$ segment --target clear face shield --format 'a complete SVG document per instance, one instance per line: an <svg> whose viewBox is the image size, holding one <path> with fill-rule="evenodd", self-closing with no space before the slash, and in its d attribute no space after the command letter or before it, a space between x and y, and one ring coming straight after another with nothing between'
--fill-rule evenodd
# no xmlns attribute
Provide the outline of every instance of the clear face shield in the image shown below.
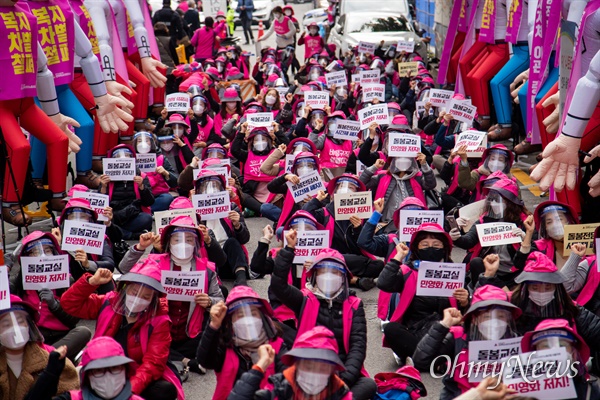
<svg viewBox="0 0 600 400"><path fill-rule="evenodd" d="M328 387L330 378L334 373L336 368L334 364L324 361L309 359L298 359L295 364L296 368L296 374L295 378L296 382L303 392L311 397L319 394Z"/></svg>
<svg viewBox="0 0 600 400"><path fill-rule="evenodd" d="M164 136L158 138L159 145L162 151L169 152L174 148L173 136Z"/></svg>
<svg viewBox="0 0 600 400"><path fill-rule="evenodd" d="M18 350L24 348L28 342L42 342L43 338L35 324L25 310L16 310L3 313L0 317L0 345L12 350Z"/></svg>
<svg viewBox="0 0 600 400"><path fill-rule="evenodd" d="M336 87L336 89L335 94L338 99L343 99L348 93L347 88L344 84L344 86Z"/></svg>
<svg viewBox="0 0 600 400"><path fill-rule="evenodd" d="M29 257L40 257L57 255L59 254L53 243L51 239L45 238L40 239L36 240L29 243L25 246L23 251L23 255Z"/></svg>
<svg viewBox="0 0 600 400"><path fill-rule="evenodd" d="M129 149L125 148L120 148L112 152L112 158L133 158L133 154L132 153Z"/></svg>
<svg viewBox="0 0 600 400"><path fill-rule="evenodd" d="M258 152L263 152L269 150L270 146L270 139L265 136L266 135L258 134L253 139L252 147L253 145L253 151Z"/></svg>
<svg viewBox="0 0 600 400"><path fill-rule="evenodd" d="M559 241L564 241L564 226L571 223L570 219L566 210L564 207L556 206L548 206L541 212L541 223L539 236L545 238L550 238Z"/></svg>
<svg viewBox="0 0 600 400"><path fill-rule="evenodd" d="M304 117L304 104L302 103L303 104L299 104L296 109L296 119L299 120Z"/></svg>
<svg viewBox="0 0 600 400"><path fill-rule="evenodd" d="M302 152L312 152L312 150L308 144L302 142L298 142L294 144L294 147L292 153L294 155L296 155Z"/></svg>
<svg viewBox="0 0 600 400"><path fill-rule="evenodd" d="M341 293L344 288L346 272L344 266L334 261L328 260L324 260L313 267L315 271L314 276L314 282L313 286L321 292L327 299L332 299Z"/></svg>
<svg viewBox="0 0 600 400"><path fill-rule="evenodd" d="M357 64L362 64L366 63L367 59L366 55L363 53L359 53L357 57L356 58Z"/></svg>
<svg viewBox="0 0 600 400"><path fill-rule="evenodd" d="M488 208L488 216L492 218L498 219L502 219L504 217L507 206L506 200L498 193L492 190L490 190L487 196L486 201Z"/></svg>
<svg viewBox="0 0 600 400"><path fill-rule="evenodd" d="M557 349L561 347L565 348L570 362L576 361L580 361L580 355L577 346L577 341L576 337L566 330L558 329L551 330L543 331L537 333L532 336L531 344L535 349L537 351L553 349ZM569 367L559 366L560 371Z"/></svg>
<svg viewBox="0 0 600 400"><path fill-rule="evenodd" d="M493 150L489 152L489 153L485 161L485 167L492 173L497 171L506 172L508 160L506 152L497 150Z"/></svg>
<svg viewBox="0 0 600 400"><path fill-rule="evenodd" d="M317 81L321 75L321 72L320 68L316 67L312 67L309 72L310 81Z"/></svg>
<svg viewBox="0 0 600 400"><path fill-rule="evenodd" d="M150 153L150 152L152 148L152 139L149 133L147 134L142 134L138 136L135 140L135 144L137 153L140 154L145 154Z"/></svg>
<svg viewBox="0 0 600 400"><path fill-rule="evenodd" d="M182 261L187 263L192 259L194 255L199 254L200 245L197 233L193 229L177 228L170 234L169 241L168 250L174 260Z"/></svg>
<svg viewBox="0 0 600 400"><path fill-rule="evenodd" d="M338 122L337 124L337 118L333 118L335 119L330 119L327 124L327 136L332 137L337 131Z"/></svg>
<svg viewBox="0 0 600 400"><path fill-rule="evenodd" d="M251 299L242 299L235 302L229 307L227 312L231 317L233 336L240 341L245 342L255 342L263 339L266 340L266 334L263 321L263 314L261 310L262 305L259 300Z"/></svg>
<svg viewBox="0 0 600 400"><path fill-rule="evenodd" d="M172 124L171 127L173 131L174 136L180 138L184 136L185 130L186 129L184 125L180 124Z"/></svg>
<svg viewBox="0 0 600 400"><path fill-rule="evenodd" d="M392 108L388 108L388 114L390 121L393 120L394 117L401 114L400 110L399 110Z"/></svg>
<svg viewBox="0 0 600 400"><path fill-rule="evenodd" d="M469 340L499 340L508 337L513 337L513 334L515 327L511 311L502 307L493 307L476 312L476 315L472 317Z"/></svg>
<svg viewBox="0 0 600 400"><path fill-rule="evenodd" d="M195 115L198 116L203 115L206 109L206 104L202 98L200 97L196 97L192 99L192 109Z"/></svg>
<svg viewBox="0 0 600 400"><path fill-rule="evenodd" d="M307 175L316 170L317 170L317 167L315 162L311 159L303 159L298 161L298 162L294 164L294 169L295 173L298 177L302 177Z"/></svg>
<svg viewBox="0 0 600 400"><path fill-rule="evenodd" d="M323 122L325 118L325 114L323 111L319 110L314 110L311 112L309 124L312 128L316 127L317 120Z"/></svg>
<svg viewBox="0 0 600 400"><path fill-rule="evenodd" d="M211 177L205 178L200 179L196 186L196 194L211 194L221 192L225 190L223 186L222 182L219 178L215 177Z"/></svg>
<svg viewBox="0 0 600 400"><path fill-rule="evenodd" d="M66 219L68 220L84 222L93 222L93 215L91 211L83 208L78 207L74 207L67 210L66 215Z"/></svg>
<svg viewBox="0 0 600 400"><path fill-rule="evenodd" d="M209 159L226 159L227 155L224 149L220 148L211 148L206 151L206 158Z"/></svg>
<svg viewBox="0 0 600 400"><path fill-rule="evenodd" d="M354 181L352 180L340 179L337 184L335 190L334 194L342 194L349 193L358 192L360 188L358 184Z"/></svg>
<svg viewBox="0 0 600 400"><path fill-rule="evenodd" d="M297 231L314 231L318 230L316 224L311 220L307 218L301 217L296 217L290 221L290 229L294 229Z"/></svg>
<svg viewBox="0 0 600 400"><path fill-rule="evenodd" d="M393 167L391 172L394 173L401 172L405 172L410 170L415 166L416 162L413 158L403 157L396 157L392 163Z"/></svg>
<svg viewBox="0 0 600 400"><path fill-rule="evenodd" d="M314 36L318 34L319 29L316 27L311 27L309 30L310 35L313 35Z"/></svg>
<svg viewBox="0 0 600 400"><path fill-rule="evenodd" d="M319 57L318 60L319 65L323 66L321 67L326 67L329 63L329 62L328 58L324 57Z"/></svg>
<svg viewBox="0 0 600 400"><path fill-rule="evenodd" d="M158 292L151 287L142 283L136 282L124 282L119 294L119 298L112 308L117 313L126 317L135 317L141 315L142 313L149 312L153 315L156 310L156 302L152 300L158 295Z"/></svg>

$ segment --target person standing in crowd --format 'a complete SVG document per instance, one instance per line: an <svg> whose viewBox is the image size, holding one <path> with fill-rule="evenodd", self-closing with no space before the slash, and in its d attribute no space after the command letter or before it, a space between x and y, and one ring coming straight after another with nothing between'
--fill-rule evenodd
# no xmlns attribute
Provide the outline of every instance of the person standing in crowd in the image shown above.
<svg viewBox="0 0 600 400"><path fill-rule="evenodd" d="M253 16L254 6L253 0L240 0L236 9L240 16L241 21L244 34L246 40L245 45L250 44L250 39L254 45L254 39L251 27L252 25L252 20Z"/></svg>
<svg viewBox="0 0 600 400"><path fill-rule="evenodd" d="M277 6L272 9L273 23L264 35L256 41L261 42L267 39L275 32L276 36L276 45L278 50L284 49L288 46L295 46L296 28L291 18L284 15L282 7Z"/></svg>
<svg viewBox="0 0 600 400"><path fill-rule="evenodd" d="M187 25L191 34L194 34L196 30L200 29L200 16L196 4L194 0L188 0L188 9L185 13L183 17L184 21Z"/></svg>
<svg viewBox="0 0 600 400"><path fill-rule="evenodd" d="M194 46L196 50L195 55L195 60L200 63L204 63L208 58L212 58L215 50L216 50L219 44L220 40L213 28L214 21L212 17L207 17L205 20L205 26L195 31L191 41L192 46Z"/></svg>

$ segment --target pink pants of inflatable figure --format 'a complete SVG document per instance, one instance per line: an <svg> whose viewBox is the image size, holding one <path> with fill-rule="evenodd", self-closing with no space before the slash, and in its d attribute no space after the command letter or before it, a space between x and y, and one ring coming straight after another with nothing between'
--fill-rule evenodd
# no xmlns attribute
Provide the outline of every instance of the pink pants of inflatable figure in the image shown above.
<svg viewBox="0 0 600 400"><path fill-rule="evenodd" d="M46 145L47 153L49 189L55 194L65 193L66 187L68 148L68 138L59 128L40 108L35 105L33 98L24 98L22 99L0 101L0 126L10 161L10 168L7 164L4 178L3 195L3 201L9 203L16 203L18 199L16 189L22 195L29 161L30 153L30 144L23 134L21 126ZM16 182L13 182L10 172L11 168Z"/></svg>

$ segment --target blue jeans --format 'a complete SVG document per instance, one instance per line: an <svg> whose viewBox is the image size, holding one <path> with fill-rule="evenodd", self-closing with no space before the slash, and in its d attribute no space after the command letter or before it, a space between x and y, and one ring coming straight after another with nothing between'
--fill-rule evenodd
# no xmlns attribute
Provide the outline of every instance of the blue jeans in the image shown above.
<svg viewBox="0 0 600 400"><path fill-rule="evenodd" d="M168 210L169 207L174 198L170 193L164 193L159 195L155 195L155 201L153 205L151 207L151 211L153 212L164 211Z"/></svg>
<svg viewBox="0 0 600 400"><path fill-rule="evenodd" d="M513 45L513 55L510 59L498 73L494 77L490 82L491 93L498 123L502 125L506 125L510 126L512 122L512 97L510 91L510 85L519 74L529 67L529 54L528 45Z"/></svg>
<svg viewBox="0 0 600 400"><path fill-rule="evenodd" d="M282 212L281 208L278 207L270 203L263 203L260 207L260 214L264 217L276 223L278 222Z"/></svg>
<svg viewBox="0 0 600 400"><path fill-rule="evenodd" d="M137 236L145 231L151 231L152 227L153 217L149 214L144 212L140 212L137 216L129 221L125 224L119 227L123 230L123 237L126 241L132 239L132 237Z"/></svg>
<svg viewBox="0 0 600 400"><path fill-rule="evenodd" d="M536 96L536 104L545 96L554 84L558 81L559 73L559 68L554 68L554 59L555 55L554 51L550 57L549 66L550 70L547 78ZM526 127L527 115L527 93L529 80L525 84L523 84L518 93L520 109L522 114L524 127Z"/></svg>

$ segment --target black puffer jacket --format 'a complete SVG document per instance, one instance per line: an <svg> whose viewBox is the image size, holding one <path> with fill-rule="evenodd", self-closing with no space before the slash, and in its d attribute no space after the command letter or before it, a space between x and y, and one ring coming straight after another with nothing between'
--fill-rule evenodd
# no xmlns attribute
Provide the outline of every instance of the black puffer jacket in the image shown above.
<svg viewBox="0 0 600 400"><path fill-rule="evenodd" d="M250 370L242 375L242 376L236 383L232 391L228 397L228 400L263 400L286 399L292 399L294 396L292 386L281 373L270 376L269 380L275 387L271 390L259 390L260 383L265 375L257 370ZM327 399L332 400L339 400L344 398L350 390L345 386L335 393L327 395Z"/></svg>
<svg viewBox="0 0 600 400"><path fill-rule="evenodd" d="M144 177L143 182L144 188L138 190L140 198L137 198L135 189L134 187L135 183L131 181L120 181L112 182L108 185L112 185L112 193L110 193L110 198L109 205L114 211L113 222L119 225L124 225L127 221L141 212L141 206L148 207L153 205L155 201L148 178ZM107 189L105 193L108 194L111 189Z"/></svg>
<svg viewBox="0 0 600 400"><path fill-rule="evenodd" d="M333 332L337 340L339 351L339 356L347 369L339 374L343 381L351 388L361 376L361 370L366 357L367 339L367 333L365 313L361 302L358 308L354 311L353 315L349 341L349 348L347 352L344 345L343 330L343 316L342 311L343 303L339 298L332 302L331 308L326 300L320 300L320 306L316 325L325 326ZM290 268L293 264L294 252L292 248L286 247L280 250L276 258L270 288L280 301L291 309L300 322L306 299L304 295L298 288L288 284L288 279Z"/></svg>

